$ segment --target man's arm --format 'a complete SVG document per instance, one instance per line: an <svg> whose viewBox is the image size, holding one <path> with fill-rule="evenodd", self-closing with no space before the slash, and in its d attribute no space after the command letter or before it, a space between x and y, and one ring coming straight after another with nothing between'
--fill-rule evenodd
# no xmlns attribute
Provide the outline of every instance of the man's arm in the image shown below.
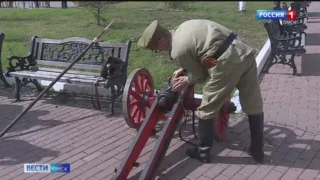
<svg viewBox="0 0 320 180"><path fill-rule="evenodd" d="M179 62L182 67L187 70L188 74L188 79L190 83L195 84L201 84L205 82L209 76L208 71L201 63L200 61L196 59L189 55L185 54L181 54L176 57L177 62Z"/></svg>

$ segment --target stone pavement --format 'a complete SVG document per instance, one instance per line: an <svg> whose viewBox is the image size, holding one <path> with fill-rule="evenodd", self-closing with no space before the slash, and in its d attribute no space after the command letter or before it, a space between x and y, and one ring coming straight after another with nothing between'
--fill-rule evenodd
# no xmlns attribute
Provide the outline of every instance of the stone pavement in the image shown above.
<svg viewBox="0 0 320 180"><path fill-rule="evenodd" d="M290 180L299 179L312 180L316 179L320 180L320 85L320 62L318 58L320 51L320 37L319 33L320 25L320 13L315 11L320 8L320 2L313 2L309 10L307 45L307 54L296 61L302 75L294 77L290 74L292 70L285 66L273 66L269 74L265 75L261 85L265 106L265 146L266 162L260 165L255 163L243 150L249 143L248 123L244 118L234 117L230 123L230 132L227 140L223 142L216 142L212 151L214 159L212 164L202 164L197 161L185 157L184 152L188 146L176 135L172 141L166 157L159 170L159 179L168 180L208 180L212 179L221 180L227 179L236 180L242 180L246 179L255 180L263 179L268 180L286 179ZM74 180L83 179L111 179L115 169L121 162L136 133L126 125L121 115L110 118L105 118L104 113L93 109L90 100L83 98L76 98L69 95L58 95L52 94L38 102L15 126L6 136L5 140L0 140L0 179L29 180L46 179L70 179ZM12 104L12 89L0 88L0 127L5 127L27 106L30 100ZM67 174L28 174L23 172L23 163L71 163L71 173ZM155 138L150 138L138 161L141 165L130 174L131 180L136 179L143 168L155 143ZM23 99L30 99L33 95L27 92L23 95ZM106 111L107 103L103 103L103 111ZM190 130L183 134L190 137ZM117 114L121 114L120 107Z"/></svg>

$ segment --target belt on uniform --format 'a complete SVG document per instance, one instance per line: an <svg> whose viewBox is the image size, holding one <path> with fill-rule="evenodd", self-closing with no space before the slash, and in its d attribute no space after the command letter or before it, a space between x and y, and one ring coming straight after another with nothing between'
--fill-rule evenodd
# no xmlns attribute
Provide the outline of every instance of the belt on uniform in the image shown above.
<svg viewBox="0 0 320 180"><path fill-rule="evenodd" d="M215 54L212 56L216 59L220 59L219 58L229 47L233 41L233 40L237 38L237 34L233 33L231 33L226 39L223 43L219 48Z"/></svg>

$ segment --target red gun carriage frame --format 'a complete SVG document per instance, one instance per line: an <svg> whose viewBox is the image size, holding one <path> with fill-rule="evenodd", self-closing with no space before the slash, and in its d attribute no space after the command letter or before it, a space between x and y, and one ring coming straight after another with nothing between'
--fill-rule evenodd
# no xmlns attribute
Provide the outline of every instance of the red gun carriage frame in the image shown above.
<svg viewBox="0 0 320 180"><path fill-rule="evenodd" d="M148 180L153 178L156 171L163 159L166 153L174 133L176 130L186 110L195 110L201 103L201 99L194 98L194 87L192 84L182 92L181 91L178 99L172 108L170 112L164 112L158 104L157 93L155 93L152 77L148 70L144 69L136 69L131 73L126 82L123 95L123 105L122 103L124 117L128 126L138 130L138 132L120 166L116 171L116 175L112 178L115 180L126 180L133 167L138 166L137 160L148 139L155 133L155 128L159 120L162 119L166 120L156 144L146 165L140 176L139 180ZM221 140L227 132L230 111L228 109L231 100L227 100L223 107L221 109L218 117L215 123L215 130L214 135L217 140Z"/></svg>

